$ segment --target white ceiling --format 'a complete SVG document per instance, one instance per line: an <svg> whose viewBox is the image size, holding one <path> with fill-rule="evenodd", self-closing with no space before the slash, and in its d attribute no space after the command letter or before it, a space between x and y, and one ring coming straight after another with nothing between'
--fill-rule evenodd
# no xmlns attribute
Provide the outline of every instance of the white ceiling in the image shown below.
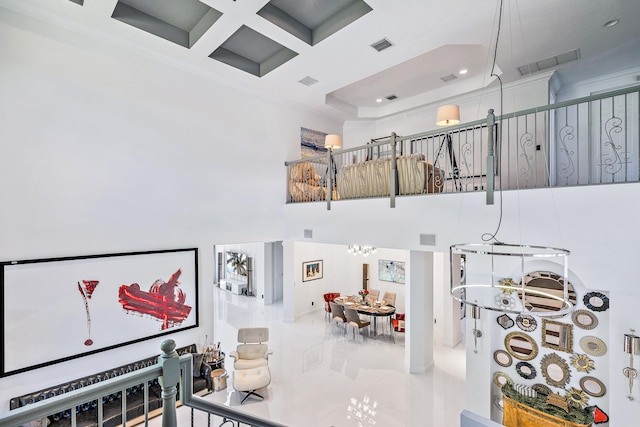
<svg viewBox="0 0 640 427"><path fill-rule="evenodd" d="M364 0L373 10L313 46L312 46L256 14L269 0L200 0L223 14L189 49L111 18L118 0L85 0L83 5L77 4L78 0L0 0L0 21L9 21L7 9L74 32L87 39L115 45L236 88L266 97L300 105L345 119L379 117L419 106L433 92L440 99L473 91L489 85L498 21L499 1L453 0L438 2L430 0ZM496 69L505 83L522 79L517 67L580 48L580 59L556 67L563 81L599 75L640 63L640 0L504 0ZM296 56L260 78L208 57L244 25L295 52ZM378 52L370 45L384 38L394 43L391 48ZM308 76L319 82L307 87L298 82ZM333 0L277 0L320 4ZM612 28L603 27L604 23L615 18L621 22ZM397 95L396 101L375 102L390 95ZM443 82L440 78L452 74L458 77L453 81ZM470 71L464 75L457 74L463 67Z"/></svg>

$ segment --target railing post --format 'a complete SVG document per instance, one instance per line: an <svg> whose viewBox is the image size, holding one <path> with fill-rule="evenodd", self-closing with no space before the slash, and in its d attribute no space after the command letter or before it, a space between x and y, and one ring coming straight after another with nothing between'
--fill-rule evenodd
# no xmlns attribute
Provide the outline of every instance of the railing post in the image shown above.
<svg viewBox="0 0 640 427"><path fill-rule="evenodd" d="M162 353L159 357L158 362L162 367L163 373L159 378L159 382L162 388L162 402L163 406L162 427L177 427L176 408L177 385L180 379L180 367L179 356L175 350L176 346L176 342L170 339L162 342L161 347Z"/></svg>
<svg viewBox="0 0 640 427"><path fill-rule="evenodd" d="M391 152L390 191L390 207L395 209L395 198L397 191L397 164L396 160L397 144L396 140L397 136L395 132L391 132Z"/></svg>
<svg viewBox="0 0 640 427"><path fill-rule="evenodd" d="M489 109L487 117L488 143L487 141L487 178L486 201L486 205L494 205L494 192L495 174L494 149L495 137L494 132L495 118L493 109Z"/></svg>
<svg viewBox="0 0 640 427"><path fill-rule="evenodd" d="M327 197L326 195L327 203L327 210L331 210L331 203L333 192L333 167L334 169L333 162L332 149L330 146L328 149L328 158L327 165L328 163L327 176Z"/></svg>

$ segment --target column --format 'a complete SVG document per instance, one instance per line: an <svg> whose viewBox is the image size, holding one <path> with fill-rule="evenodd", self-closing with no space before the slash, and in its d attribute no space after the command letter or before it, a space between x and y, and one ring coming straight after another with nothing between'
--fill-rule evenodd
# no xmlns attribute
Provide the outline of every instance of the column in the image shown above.
<svg viewBox="0 0 640 427"><path fill-rule="evenodd" d="M421 373L426 371L434 364L433 353L433 252L409 251L408 261L406 265L405 303L407 318L405 336L405 369L412 373Z"/></svg>

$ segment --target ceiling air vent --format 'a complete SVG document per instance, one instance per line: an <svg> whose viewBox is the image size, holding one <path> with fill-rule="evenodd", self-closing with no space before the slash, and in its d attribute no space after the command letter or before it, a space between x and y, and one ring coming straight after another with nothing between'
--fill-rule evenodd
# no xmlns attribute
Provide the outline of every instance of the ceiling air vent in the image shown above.
<svg viewBox="0 0 640 427"><path fill-rule="evenodd" d="M448 82L457 79L457 76L453 74L449 74L451 75L444 76L440 78L443 82Z"/></svg>
<svg viewBox="0 0 640 427"><path fill-rule="evenodd" d="M306 86L311 86L319 82L319 81L309 76L306 76L306 77L298 81L300 83Z"/></svg>
<svg viewBox="0 0 640 427"><path fill-rule="evenodd" d="M575 60L580 59L580 49L576 49L571 51L551 57L547 58L525 65L517 67L518 70L521 76L525 76L531 74L535 72L553 68L559 65Z"/></svg>
<svg viewBox="0 0 640 427"><path fill-rule="evenodd" d="M371 46L379 52L393 46L393 45L389 40L385 38L372 44Z"/></svg>
<svg viewBox="0 0 640 427"><path fill-rule="evenodd" d="M394 100L398 98L396 95L390 95L386 97L385 98L389 101L390 101Z"/></svg>

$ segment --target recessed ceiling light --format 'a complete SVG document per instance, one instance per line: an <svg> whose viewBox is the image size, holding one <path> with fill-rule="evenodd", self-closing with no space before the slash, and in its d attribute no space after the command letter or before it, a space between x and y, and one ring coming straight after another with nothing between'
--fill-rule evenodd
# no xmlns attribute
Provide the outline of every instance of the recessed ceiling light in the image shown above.
<svg viewBox="0 0 640 427"><path fill-rule="evenodd" d="M376 100L377 104L378 103L382 102L382 100L383 99L379 98L377 99Z"/></svg>
<svg viewBox="0 0 640 427"><path fill-rule="evenodd" d="M615 19L608 21L604 24L603 23L603 27L607 28L612 27L618 24L620 20L618 19Z"/></svg>
<svg viewBox="0 0 640 427"><path fill-rule="evenodd" d="M462 75L467 73L468 71L468 70L464 68L460 70L459 69L459 74L461 74Z"/></svg>

